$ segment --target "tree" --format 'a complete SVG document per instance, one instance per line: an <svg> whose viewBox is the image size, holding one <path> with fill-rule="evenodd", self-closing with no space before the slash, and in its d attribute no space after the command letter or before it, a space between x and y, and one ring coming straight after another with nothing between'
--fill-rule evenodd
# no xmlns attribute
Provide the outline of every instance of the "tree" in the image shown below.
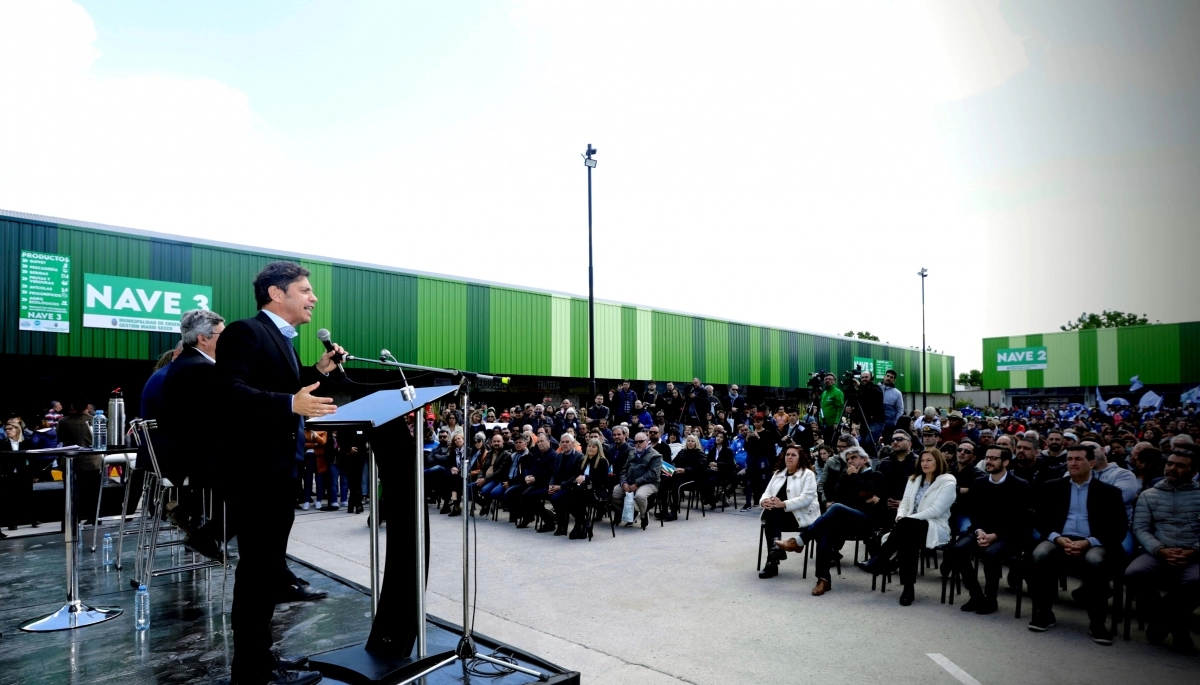
<svg viewBox="0 0 1200 685"><path fill-rule="evenodd" d="M969 373L960 373L957 380L958 384L967 387L982 387L982 376L980 370L976 369L972 369Z"/></svg>
<svg viewBox="0 0 1200 685"><path fill-rule="evenodd" d="M844 337L854 338L856 337L859 339L878 342L880 338L866 331L861 331L856 334L853 330L845 332Z"/></svg>
<svg viewBox="0 0 1200 685"><path fill-rule="evenodd" d="M1145 314L1139 315L1117 311L1103 310L1101 314L1089 313L1083 313L1077 320L1060 327L1061 330L1066 331L1121 327L1141 325L1145 325L1150 323Z"/></svg>

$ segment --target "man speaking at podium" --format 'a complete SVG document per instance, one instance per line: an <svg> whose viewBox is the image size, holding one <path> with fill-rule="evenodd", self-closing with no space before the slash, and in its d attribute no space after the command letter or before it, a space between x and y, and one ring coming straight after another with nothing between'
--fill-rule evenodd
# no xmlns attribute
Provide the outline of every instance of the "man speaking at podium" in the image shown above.
<svg viewBox="0 0 1200 685"><path fill-rule="evenodd" d="M281 568L286 568L286 552L304 451L304 418L330 415L337 410L332 399L313 395L336 366L332 356L346 353L339 345L326 352L313 368L302 366L293 342L299 326L310 322L317 299L308 278L309 271L294 263L283 261L266 264L252 282L259 312L255 317L228 324L218 340L216 374L221 404L214 408L231 431L232 499L237 514L240 559L237 564L233 597L234 660L231 667L233 684L283 683L306 685L320 681L319 673L290 671L270 650L272 642L270 624L278 591Z"/></svg>

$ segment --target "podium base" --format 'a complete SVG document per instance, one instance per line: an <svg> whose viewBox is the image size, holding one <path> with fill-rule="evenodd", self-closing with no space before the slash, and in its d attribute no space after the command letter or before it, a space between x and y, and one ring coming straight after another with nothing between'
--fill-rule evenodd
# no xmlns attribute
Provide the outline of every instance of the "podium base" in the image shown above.
<svg viewBox="0 0 1200 685"><path fill-rule="evenodd" d="M343 681L351 685L401 682L455 660L454 651L438 653L421 659L410 658L398 659L368 651L363 643L320 654L308 659L309 667L332 679Z"/></svg>

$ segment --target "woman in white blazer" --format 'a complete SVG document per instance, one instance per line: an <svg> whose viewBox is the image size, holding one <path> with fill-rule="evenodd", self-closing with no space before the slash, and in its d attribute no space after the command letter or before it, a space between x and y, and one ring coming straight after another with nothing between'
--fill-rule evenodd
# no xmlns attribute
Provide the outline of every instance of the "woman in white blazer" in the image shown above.
<svg viewBox="0 0 1200 685"><path fill-rule="evenodd" d="M896 523L875 557L861 567L869 572L876 573L885 571L893 556L898 554L900 579L903 589L899 602L904 606L910 605L914 598L914 587L920 553L924 549L931 549L948 542L950 538L949 522L950 510L957 497L956 479L949 471L945 455L935 447L923 451L920 457L918 471L910 477L897 512Z"/></svg>
<svg viewBox="0 0 1200 685"><path fill-rule="evenodd" d="M812 468L808 452L795 445L786 448L780 456L775 471L760 500L762 510L761 519L765 525L766 540L771 547L766 565L759 575L763 579L777 576L779 562L787 558L786 551L801 552L804 546L797 541L799 532L813 523L820 515L816 476Z"/></svg>

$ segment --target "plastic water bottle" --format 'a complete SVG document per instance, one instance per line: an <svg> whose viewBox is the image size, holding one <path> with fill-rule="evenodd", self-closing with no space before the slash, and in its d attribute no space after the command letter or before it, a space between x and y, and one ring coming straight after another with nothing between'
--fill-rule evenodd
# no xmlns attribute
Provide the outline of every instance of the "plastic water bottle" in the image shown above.
<svg viewBox="0 0 1200 685"><path fill-rule="evenodd" d="M102 547L102 556L104 567L110 567L114 564L113 555L113 548L112 539L110 534L105 534L103 538Z"/></svg>
<svg viewBox="0 0 1200 685"><path fill-rule="evenodd" d="M139 585L135 597L135 628L140 631L147 630L150 626L150 600L148 591L145 585Z"/></svg>
<svg viewBox="0 0 1200 685"><path fill-rule="evenodd" d="M97 410L93 422L93 449L98 450L102 450L107 449L107 435L108 421L104 414L103 410Z"/></svg>

